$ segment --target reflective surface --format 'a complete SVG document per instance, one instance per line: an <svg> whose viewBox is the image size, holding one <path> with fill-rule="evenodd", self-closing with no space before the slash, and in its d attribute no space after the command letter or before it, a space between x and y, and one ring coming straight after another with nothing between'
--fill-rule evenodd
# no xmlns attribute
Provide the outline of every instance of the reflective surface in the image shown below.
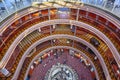
<svg viewBox="0 0 120 80"><path fill-rule="evenodd" d="M51 1L78 1L88 4L95 6L96 6L103 9L115 14L116 15L120 17L120 12L119 14L120 10L120 0L1 0L0 5L0 22L8 16L17 11L26 7L27 7L31 5L35 2L42 3L42 2Z"/></svg>

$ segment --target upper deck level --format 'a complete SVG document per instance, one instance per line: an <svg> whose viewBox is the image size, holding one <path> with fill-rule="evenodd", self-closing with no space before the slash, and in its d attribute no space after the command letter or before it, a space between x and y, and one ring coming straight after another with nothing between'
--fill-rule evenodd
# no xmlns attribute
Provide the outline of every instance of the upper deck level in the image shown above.
<svg viewBox="0 0 120 80"><path fill-rule="evenodd" d="M119 17L120 17L120 12L119 14L120 10L120 0L0 0L0 22L1 22L9 16L14 13L20 10L33 5L33 4L37 2L38 3L48 2L55 1L64 1L77 2L81 2L85 4L87 4L100 8L109 12Z"/></svg>

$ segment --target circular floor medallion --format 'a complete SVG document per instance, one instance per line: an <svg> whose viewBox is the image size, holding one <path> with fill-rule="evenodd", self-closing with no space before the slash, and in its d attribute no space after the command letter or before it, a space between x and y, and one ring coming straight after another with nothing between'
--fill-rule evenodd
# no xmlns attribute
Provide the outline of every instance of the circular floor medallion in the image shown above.
<svg viewBox="0 0 120 80"><path fill-rule="evenodd" d="M46 75L44 80L78 80L78 76L75 70L74 70L70 67L66 65L58 63L55 65L54 64L50 70L49 69Z"/></svg>

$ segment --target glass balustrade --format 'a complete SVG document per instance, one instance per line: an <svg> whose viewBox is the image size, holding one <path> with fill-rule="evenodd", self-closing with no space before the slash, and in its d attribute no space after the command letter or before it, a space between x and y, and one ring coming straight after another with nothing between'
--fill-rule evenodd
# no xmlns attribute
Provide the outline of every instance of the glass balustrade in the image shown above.
<svg viewBox="0 0 120 80"><path fill-rule="evenodd" d="M5 18L14 13L20 10L21 9L28 7L32 5L34 5L32 4L36 2L39 3L46 2L61 1L65 1L76 2L74 1L78 2L81 2L85 4L89 4L90 5L95 6L108 11L114 14L119 17L120 17L120 12L119 14L120 10L120 0L0 0L0 22L4 20Z"/></svg>

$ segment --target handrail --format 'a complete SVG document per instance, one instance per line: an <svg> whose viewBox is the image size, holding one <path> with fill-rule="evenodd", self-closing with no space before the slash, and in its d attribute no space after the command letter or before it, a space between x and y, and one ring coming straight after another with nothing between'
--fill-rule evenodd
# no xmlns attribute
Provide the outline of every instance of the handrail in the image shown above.
<svg viewBox="0 0 120 80"><path fill-rule="evenodd" d="M6 42L9 37L16 29L12 31L7 37L6 39L5 37L5 39L1 45L1 46L5 44L5 40ZM120 40L118 36L117 37L117 33L116 35L114 32L112 32L118 40ZM81 10L84 10L82 7ZM38 11L36 10L32 12ZM110 30L110 29L106 27L106 28ZM24 24L23 22L22 26ZM32 13L31 11L30 13ZM93 11L93 13L94 13L94 12ZM101 15L102 15L102 14L101 13Z"/></svg>
<svg viewBox="0 0 120 80"><path fill-rule="evenodd" d="M120 64L119 62L120 60L119 54L114 46L108 38L102 33L96 29L88 25L81 22L76 21L72 20L62 19L56 19L58 20L53 20L42 22L33 26L30 28L26 30L21 34L14 40L13 45L12 43L8 50L6 54L2 60L0 65L1 67L6 65L6 63L5 62L9 60L9 59L12 54L12 53L14 50L16 46L25 36L27 32L31 33L32 32L35 30L36 30L40 27L47 26L47 25L60 24L71 24L84 28L88 30L88 29L92 32L96 34L98 37L102 37L102 40L105 41L106 45L107 44L111 51L118 65ZM87 27L84 27L85 26Z"/></svg>
<svg viewBox="0 0 120 80"><path fill-rule="evenodd" d="M70 49L78 52L83 56L89 61L90 61L90 65L91 63L95 70L95 73L97 80L100 80L95 66L94 65L94 64L89 57L85 55L86 54L81 51L72 47L66 46L54 46L49 48L48 48L40 52L39 53L39 54L35 56L33 60L30 62L29 67L28 67L25 75L24 80L27 78L27 75L29 71L30 67L35 60L41 55L42 55L47 51L51 50L52 49L56 49L61 48ZM19 73L18 72L18 74L19 74Z"/></svg>
<svg viewBox="0 0 120 80"><path fill-rule="evenodd" d="M89 12L91 12L104 17L105 18L109 21L113 23L115 25L116 25L117 28L120 29L119 24L120 26L120 24L119 20L113 17L107 13L103 11L101 10L103 9L99 10L91 6L86 4L85 6L81 6L83 7L79 9L84 10L86 10L84 11L89 10ZM9 20L10 21L8 25L8 19L5 23L7 23L7 25L3 23L3 26L2 24L0 30L0 34L1 36L3 32L8 26L9 28L9 24L11 24L14 20L11 20L11 17ZM28 8L26 12L26 9L24 14L24 11L20 12L20 14L22 15L18 16L18 18L15 19L15 20L20 19L20 16L21 17L34 12L39 10L39 9L34 11L30 11L30 13ZM64 6L69 7L67 5ZM30 9L32 7L31 5ZM14 16L12 17L14 18ZM22 13L23 14L21 14L21 13ZM11 21L12 21L12 22L11 23ZM3 28L4 27L6 28ZM1 28L2 28L2 29L1 30Z"/></svg>
<svg viewBox="0 0 120 80"><path fill-rule="evenodd" d="M48 40L50 40L54 38L61 38L59 37L64 38L62 37L75 40L82 43L86 45L90 48L91 48L92 51L95 52L95 53L98 58L100 62L106 77L110 80L111 80L110 76L104 61L102 57L98 51L97 52L96 48L92 47L94 46L92 45L86 41L80 38L73 36L69 35L65 34L67 35L63 34L59 34L61 35L57 34L57 35L52 35L41 39L37 41L28 48L23 55L19 63L13 78L13 80L17 78L18 76L17 72L18 73L19 73L21 68L22 68L22 65L25 59L32 49L38 45L39 44L44 42Z"/></svg>

